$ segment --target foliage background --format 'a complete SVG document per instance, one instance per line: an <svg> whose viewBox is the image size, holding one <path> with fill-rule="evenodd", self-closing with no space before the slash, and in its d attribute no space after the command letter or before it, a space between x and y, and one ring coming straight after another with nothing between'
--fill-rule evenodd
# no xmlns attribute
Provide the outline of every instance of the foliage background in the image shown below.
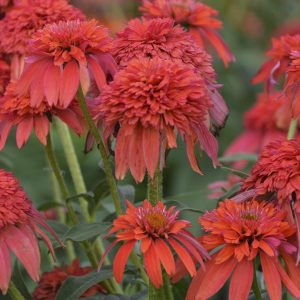
<svg viewBox="0 0 300 300"><path fill-rule="evenodd" d="M220 18L224 23L222 35L236 56L236 63L229 64L229 68L225 69L221 61L215 56L215 65L219 78L219 82L224 85L221 91L230 108L230 115L225 128L221 131L219 139L220 149L220 156L223 151L243 129L243 113L253 105L257 93L262 90L262 86L252 86L250 80L264 60L264 52L270 47L271 37L279 31L280 27L298 23L300 33L300 0L207 0L206 3L220 11ZM164 172L164 195L169 199L182 201L184 205L204 210L214 207L216 203L207 199L208 190L207 185L212 182L226 177L226 172L220 169L214 170L209 160L205 157L200 162L205 175L200 176L192 171L187 160L184 147L181 143L178 149L170 153L167 160L167 166ZM52 200L50 174L43 148L33 135L27 145L19 151L15 143L15 135L12 134L5 148L0 154L0 167L13 172L37 207ZM140 15L137 9L139 1L135 0L77 0L72 2L83 9L89 16L97 17L114 32L119 29L126 23L126 19ZM83 151L85 141L74 135L73 138L89 191L103 178L97 151L85 155ZM55 145L67 180L71 183L60 142L56 137ZM136 189L136 201L142 201L145 197L145 185L139 185ZM197 213L188 213L187 217L196 225ZM122 184L135 184L129 175Z"/></svg>

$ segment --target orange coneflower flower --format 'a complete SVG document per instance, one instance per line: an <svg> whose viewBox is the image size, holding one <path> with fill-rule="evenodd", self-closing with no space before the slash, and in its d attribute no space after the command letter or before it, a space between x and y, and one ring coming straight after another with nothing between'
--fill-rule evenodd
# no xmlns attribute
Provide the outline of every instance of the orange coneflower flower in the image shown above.
<svg viewBox="0 0 300 300"><path fill-rule="evenodd" d="M253 79L253 83L258 83L264 81L268 90L276 83L283 74L285 79L284 86L284 90L287 100L287 105L292 112L293 117L300 115L300 91L299 87L300 83L299 79L300 71L300 47L300 34L296 34L294 35L285 35L279 38L274 38L272 41L272 49L267 52L267 54L270 58L267 62L263 64L257 75Z"/></svg>
<svg viewBox="0 0 300 300"><path fill-rule="evenodd" d="M12 79L18 79L24 67L24 55L28 54L30 50L30 44L29 42L33 34L44 27L45 25L63 20L75 20L80 19L84 21L85 17L81 11L71 5L65 0L23 0L21 1L15 1L18 5L9 11L0 23L0 34L1 38L0 43L0 52L2 52L10 55L12 63Z"/></svg>
<svg viewBox="0 0 300 300"><path fill-rule="evenodd" d="M116 281L121 282L127 260L135 245L139 243L144 259L145 269L153 285L157 288L163 284L161 266L161 264L169 276L173 275L175 271L175 264L174 257L171 250L173 249L185 266L192 277L196 272L195 261L203 265L203 261L202 257L209 258L207 253L197 240L185 229L191 226L190 222L185 220L178 220L179 211L172 207L168 209L161 201L153 207L146 199L142 206L136 207L127 201L128 208L125 214L120 216L114 221L113 226L108 235L115 233L117 239L108 247L99 264L99 270L104 262L105 255L118 243L123 243L115 256L113 264L113 270Z"/></svg>
<svg viewBox="0 0 300 300"><path fill-rule="evenodd" d="M289 126L291 119L291 113L287 108L285 98L283 94L279 92L274 92L270 94L265 93L259 94L257 101L254 106L247 111L244 116L244 125L245 131L225 150L225 157L239 153L249 153L260 154L262 148L272 141L279 139L284 139L287 135ZM234 164L235 168L241 169L246 165L246 161L240 161Z"/></svg>
<svg viewBox="0 0 300 300"><path fill-rule="evenodd" d="M45 99L36 107L31 107L29 95L18 96L16 90L18 84L13 82L8 85L5 95L0 100L1 109L0 114L0 150L4 147L8 136L12 127L17 126L16 137L17 146L20 148L26 143L33 128L37 137L45 146L49 132L51 120L51 116L57 116L78 134L82 134L84 130L84 126L83 117L79 105L75 99L67 108L64 108L59 105L54 105L50 106Z"/></svg>
<svg viewBox="0 0 300 300"><path fill-rule="evenodd" d="M4 295L7 291L11 277L11 264L10 251L21 261L31 278L35 281L39 281L40 261L40 252L38 244L38 240L36 234L39 234L46 243L53 256L54 256L54 251L48 236L38 227L40 226L44 228L57 238L53 230L47 224L42 216L32 206L30 201L18 182L11 173L0 170L0 270L0 289Z"/></svg>
<svg viewBox="0 0 300 300"><path fill-rule="evenodd" d="M193 0L144 0L143 4L140 8L146 18L167 17L173 18L176 22L188 27L190 32L193 34L197 43L203 47L207 41L212 44L223 61L226 66L227 66L229 62L235 60L234 56L217 31L222 27L222 22L215 18L218 13L218 11L205 4L197 2Z"/></svg>
<svg viewBox="0 0 300 300"><path fill-rule="evenodd" d="M200 238L206 250L215 251L211 260L205 263L206 269L199 269L190 286L186 298L188 300L207 300L220 290L230 276L229 300L247 300L253 280L254 266L254 258L259 257L268 293L271 300L280 300L282 293L282 282L293 296L300 298L300 291L296 281L300 280L294 276L297 271L299 275L300 267L295 266L296 262L292 255L297 249L288 240L295 232L295 226L286 222L286 212L271 203L252 200L240 204L230 199L220 203L218 208L200 217L200 223L207 234ZM282 258L285 264L290 270L287 274L279 259Z"/></svg>
<svg viewBox="0 0 300 300"><path fill-rule="evenodd" d="M281 141L277 140L267 145L262 151L258 161L253 168L249 177L244 182L243 189L245 192L241 194L238 200L242 200L246 199L248 194L254 193L259 196L263 196L272 199L274 198L278 200L279 204L284 207L289 213L290 218L293 219L293 214L290 210L290 204L293 205L294 214L298 232L298 254L297 261L300 262L300 200L300 146L298 140L283 140Z"/></svg>
<svg viewBox="0 0 300 300"><path fill-rule="evenodd" d="M34 291L32 295L34 300L46 300L55 299L57 293L59 289L65 280L70 276L80 276L85 275L92 272L94 270L90 267L80 267L80 263L78 259L75 259L71 265L67 265L62 267L55 267L53 271L43 273L37 287ZM90 288L82 295L81 295L80 299L92 296L94 296L99 293L106 294L106 290L98 283Z"/></svg>
<svg viewBox="0 0 300 300"><path fill-rule="evenodd" d="M205 85L211 96L213 104L209 110L212 122L216 130L224 126L228 113L227 105L217 90L220 86L216 81L216 73L212 65L212 60L210 55L209 55L195 43L191 35L187 32L179 25L174 26L174 20L167 18L147 19L132 19L125 28L117 34L117 38L114 40L112 52L118 64L122 67L126 67L131 60L143 58L158 58L170 60L174 62L182 63L193 67L196 73L203 78Z"/></svg>
<svg viewBox="0 0 300 300"><path fill-rule="evenodd" d="M18 86L18 93L23 94L29 90L31 97L31 106L38 106L41 102L44 96L50 105L59 103L63 107L67 107L74 98L78 89L80 84L85 92L89 85L90 81L90 77L93 77L100 91L106 84L106 75L112 74L116 71L113 58L109 55L112 39L109 37L107 29L99 25L96 20L84 21L76 20L47 25L35 34L31 42L31 55L27 57L28 64L19 81Z"/></svg>
<svg viewBox="0 0 300 300"><path fill-rule="evenodd" d="M158 166L163 167L164 161L165 149L177 147L176 138L177 131L186 143L187 154L192 168L197 172L201 173L194 152L195 143L199 145L217 165L217 141L210 131L209 109L212 104L202 79L194 72L193 68L166 60L156 59L143 59L130 62L127 67L119 72L112 83L105 89L96 103L93 110L95 120L103 124L104 130L104 139L114 135L116 126L121 126L116 136L115 157L116 167L115 174L118 179L123 179L129 168L136 181L141 182L144 177L146 168L152 178Z"/></svg>

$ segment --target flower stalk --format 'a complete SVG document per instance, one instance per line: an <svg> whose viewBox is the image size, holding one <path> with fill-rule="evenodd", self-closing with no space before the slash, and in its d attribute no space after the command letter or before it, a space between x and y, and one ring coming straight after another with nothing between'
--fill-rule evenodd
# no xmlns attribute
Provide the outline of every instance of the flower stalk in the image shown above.
<svg viewBox="0 0 300 300"><path fill-rule="evenodd" d="M110 189L111 195L113 199L117 215L122 215L122 210L121 203L117 187L116 181L114 177L106 148L102 138L98 131L98 130L89 112L81 86L80 86L77 93L78 100L85 119L94 138L98 145L100 154L102 159L107 181Z"/></svg>
<svg viewBox="0 0 300 300"><path fill-rule="evenodd" d="M256 300L262 300L262 298L258 283L255 267L255 264L254 267L254 274L252 286L252 289L255 296Z"/></svg>
<svg viewBox="0 0 300 300"><path fill-rule="evenodd" d="M294 138L295 136L298 122L298 118L294 118L296 119L291 120L288 132L287 139L290 140Z"/></svg>

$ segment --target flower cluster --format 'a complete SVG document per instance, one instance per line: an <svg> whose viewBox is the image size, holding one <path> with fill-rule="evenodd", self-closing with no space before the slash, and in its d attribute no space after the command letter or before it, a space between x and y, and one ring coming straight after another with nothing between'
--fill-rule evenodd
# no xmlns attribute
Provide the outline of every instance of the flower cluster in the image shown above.
<svg viewBox="0 0 300 300"><path fill-rule="evenodd" d="M207 41L212 44L222 59L226 66L229 62L236 60L226 44L217 32L222 26L222 22L216 18L219 12L205 4L191 0L144 0L143 4L140 8L146 18L157 18L167 17L174 18L175 22L184 25L188 26L189 30L194 37L196 42L203 47Z"/></svg>

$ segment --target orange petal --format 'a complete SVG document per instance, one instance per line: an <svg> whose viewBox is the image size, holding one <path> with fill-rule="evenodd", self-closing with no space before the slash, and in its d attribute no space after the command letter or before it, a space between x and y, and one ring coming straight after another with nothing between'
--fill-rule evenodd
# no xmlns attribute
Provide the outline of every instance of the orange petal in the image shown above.
<svg viewBox="0 0 300 300"><path fill-rule="evenodd" d="M150 280L155 287L158 288L163 284L162 274L160 264L160 262L155 250L154 246L152 245L144 255L144 262L146 271L150 279Z"/></svg>
<svg viewBox="0 0 300 300"><path fill-rule="evenodd" d="M270 299L271 300L281 300L282 292L281 281L280 276L276 267L274 263L274 258L270 258L268 255L263 252L260 253L261 264L266 284L266 285Z"/></svg>
<svg viewBox="0 0 300 300"><path fill-rule="evenodd" d="M251 287L253 280L253 270L254 272L253 262L245 259L242 262L238 263L232 275L230 283L229 294L229 300L247 300Z"/></svg>
<svg viewBox="0 0 300 300"><path fill-rule="evenodd" d="M173 255L168 245L161 239L157 239L154 245L156 253L160 260L168 275L171 275L175 273L175 263Z"/></svg>

